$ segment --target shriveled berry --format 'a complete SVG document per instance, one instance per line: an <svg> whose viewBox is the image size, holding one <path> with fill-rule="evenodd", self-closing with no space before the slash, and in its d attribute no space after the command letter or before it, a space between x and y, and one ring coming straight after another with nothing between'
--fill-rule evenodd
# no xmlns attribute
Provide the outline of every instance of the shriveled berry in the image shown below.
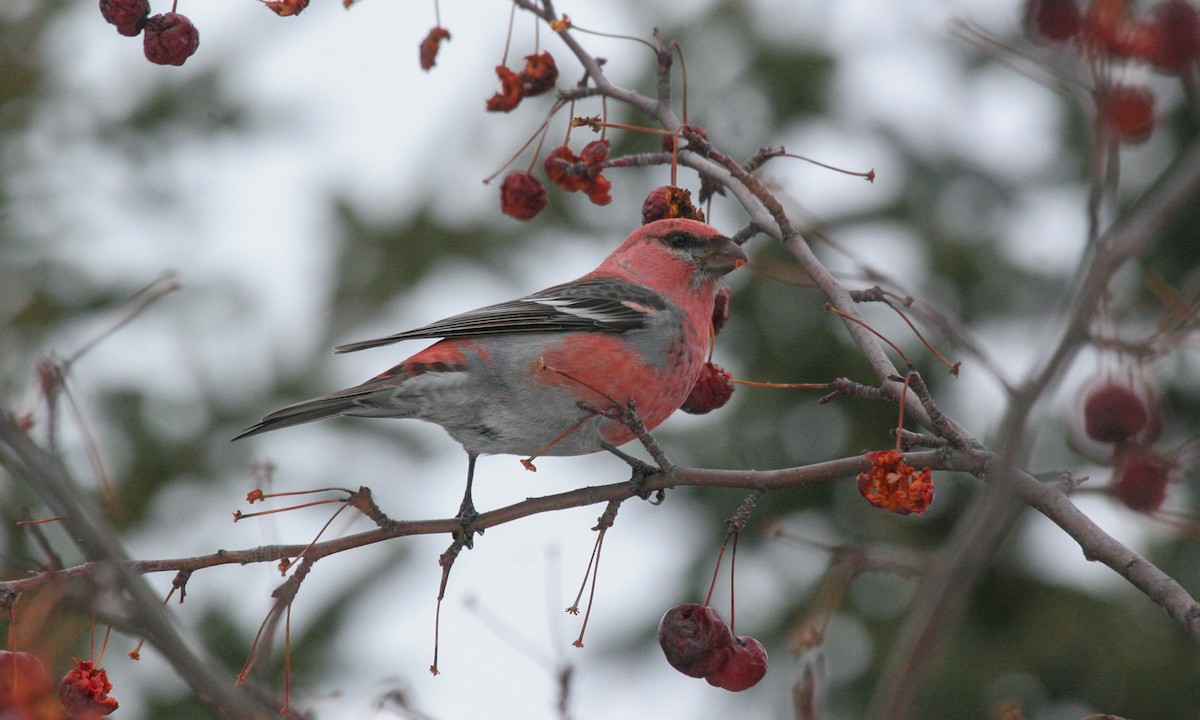
<svg viewBox="0 0 1200 720"><path fill-rule="evenodd" d="M1117 85L1099 92L1097 96L1097 111L1102 127L1107 133L1121 142L1132 143L1141 142L1148 138L1153 130L1155 122L1154 111L1154 95L1148 88L1126 85Z"/></svg>
<svg viewBox="0 0 1200 720"><path fill-rule="evenodd" d="M1029 0L1026 7L1026 17L1027 27L1036 35L1052 42L1062 42L1078 34L1082 24L1082 13L1075 0Z"/></svg>
<svg viewBox="0 0 1200 720"><path fill-rule="evenodd" d="M118 702L108 695L113 686L108 678L106 670L96 667L92 661L76 661L76 667L67 673L60 684L59 691L60 700L71 716L94 718L110 714L118 708Z"/></svg>
<svg viewBox="0 0 1200 720"><path fill-rule="evenodd" d="M443 40L450 40L451 37L449 31L444 28L439 26L434 26L420 44L419 52L420 67L426 71L430 70L436 63L436 58L440 49L440 45Z"/></svg>
<svg viewBox="0 0 1200 720"><path fill-rule="evenodd" d="M264 4L271 10L281 17L285 17L298 15L309 6L309 0L267 0Z"/></svg>
<svg viewBox="0 0 1200 720"><path fill-rule="evenodd" d="M501 83L501 90L487 100L486 109L490 112L509 112L517 107L524 96L523 83L519 75L503 65L494 67L496 74Z"/></svg>
<svg viewBox="0 0 1200 720"><path fill-rule="evenodd" d="M1174 463L1151 450L1131 445L1119 449L1114 460L1115 469L1110 488L1111 493L1128 507L1136 511L1148 513L1158 510L1165 500L1166 489Z"/></svg>
<svg viewBox="0 0 1200 720"><path fill-rule="evenodd" d="M150 17L146 22L144 40L144 52L147 59L156 64L181 66L197 50L199 42L198 31L188 18L181 14L171 12Z"/></svg>
<svg viewBox="0 0 1200 720"><path fill-rule="evenodd" d="M731 315L730 307L731 291L730 287L723 287L717 293L714 300L714 307L712 315L712 321L714 338L719 333Z"/></svg>
<svg viewBox="0 0 1200 720"><path fill-rule="evenodd" d="M554 88L558 77L558 71L552 55L548 52L537 53L525 57L525 66L519 75L523 85L524 96L531 97L536 96Z"/></svg>
<svg viewBox="0 0 1200 720"><path fill-rule="evenodd" d="M733 636L727 624L718 612L704 605L691 603L671 607L659 622L658 639L668 662L680 672L691 677L705 677L717 672L726 661L728 652L733 649Z"/></svg>
<svg viewBox="0 0 1200 720"><path fill-rule="evenodd" d="M605 139L591 141L585 145L579 154L579 160L585 164L592 165L602 162L608 159L611 144L609 140Z"/></svg>
<svg viewBox="0 0 1200 720"><path fill-rule="evenodd" d="M568 172L568 165L573 165L580 162L580 158L566 145L556 147L549 151L544 161L543 168L550 180L560 188L569 192L579 191L584 188L586 179L583 175Z"/></svg>
<svg viewBox="0 0 1200 720"><path fill-rule="evenodd" d="M706 362L688 397L683 404L680 409L690 414L705 414L723 406L730 400L735 388L730 373L711 362Z"/></svg>
<svg viewBox="0 0 1200 720"><path fill-rule="evenodd" d="M923 514L932 504L936 489L932 480L932 470L928 466L919 471L905 463L903 454L896 450L879 450L866 453L866 457L871 463L871 468L857 475L857 485L860 493L870 504L900 515Z"/></svg>
<svg viewBox="0 0 1200 720"><path fill-rule="evenodd" d="M610 193L611 187L611 182L601 174L598 173L589 177L584 188L584 192L593 203L601 206L608 205L613 200Z"/></svg>
<svg viewBox="0 0 1200 720"><path fill-rule="evenodd" d="M740 692L757 684L766 674L768 667L768 657L764 646L755 638L748 636L736 636L725 663L716 671L705 678L709 684L733 692Z"/></svg>
<svg viewBox="0 0 1200 720"><path fill-rule="evenodd" d="M31 653L0 650L0 710L7 708L17 708L16 718L26 717L20 712L21 708L37 704L48 692L52 692L51 680L44 666L38 657ZM1 712L0 717L8 717Z"/></svg>
<svg viewBox="0 0 1200 720"><path fill-rule="evenodd" d="M660 186L649 193L643 203L642 210L642 220L644 225L657 220L667 218L683 218L704 221L704 213L693 206L690 191L685 189L673 186Z"/></svg>
<svg viewBox="0 0 1200 720"><path fill-rule="evenodd" d="M1186 0L1165 0L1154 7L1152 12L1153 18L1151 25L1156 32L1157 43L1153 46L1153 54L1147 58L1157 67L1167 72L1185 74L1193 67L1200 54L1200 18L1195 7Z"/></svg>
<svg viewBox="0 0 1200 720"><path fill-rule="evenodd" d="M646 197L643 203L642 210L642 222L645 224L669 217L668 214L669 192L670 186L660 186L652 190Z"/></svg>
<svg viewBox="0 0 1200 720"><path fill-rule="evenodd" d="M1106 443L1118 443L1131 439L1143 431L1149 423L1151 412L1145 399L1130 387L1110 380L1090 391L1086 397L1083 407L1085 431L1091 439Z"/></svg>
<svg viewBox="0 0 1200 720"><path fill-rule="evenodd" d="M100 12L106 21L115 26L120 34L127 36L135 36L140 33L145 26L150 10L149 0L100 0L99 5Z"/></svg>
<svg viewBox="0 0 1200 720"><path fill-rule="evenodd" d="M501 187L501 209L503 213L520 220L526 221L532 219L544 209L548 201L548 194L545 187L531 174L527 172L511 172L506 175Z"/></svg>

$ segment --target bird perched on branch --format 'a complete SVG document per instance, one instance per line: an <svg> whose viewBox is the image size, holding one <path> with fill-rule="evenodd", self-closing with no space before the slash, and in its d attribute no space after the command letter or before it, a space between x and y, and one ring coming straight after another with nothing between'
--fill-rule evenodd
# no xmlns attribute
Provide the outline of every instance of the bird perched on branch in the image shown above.
<svg viewBox="0 0 1200 720"><path fill-rule="evenodd" d="M274 411L234 439L334 416L414 418L440 424L468 453L467 490L458 516L465 524L475 515L471 494L475 463L479 454L581 455L615 448L637 437L626 425L596 412L624 407L631 399L643 425L651 430L682 405L700 374L711 342L713 305L719 278L747 262L739 246L707 224L685 219L662 219L637 228L601 265L581 278L511 301L474 310L396 335L339 346L339 353L379 347L409 339L432 338L442 339L363 384Z"/></svg>

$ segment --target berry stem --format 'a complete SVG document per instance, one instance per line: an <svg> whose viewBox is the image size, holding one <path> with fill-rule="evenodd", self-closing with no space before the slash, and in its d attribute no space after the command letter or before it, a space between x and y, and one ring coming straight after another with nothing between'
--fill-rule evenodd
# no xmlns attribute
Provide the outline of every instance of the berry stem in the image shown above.
<svg viewBox="0 0 1200 720"><path fill-rule="evenodd" d="M548 130L548 125L553 116L565 105L561 99L553 104L544 121L513 155L494 173L483 179L482 183L487 185L505 170L537 139L538 144L527 172L532 172L541 151L543 141ZM569 129L567 139L569 142Z"/></svg>
<svg viewBox="0 0 1200 720"><path fill-rule="evenodd" d="M861 172L848 170L824 163L798 154L783 152L780 156L801 160L826 169L841 173L866 179L868 182L873 183L875 179L875 171L872 169L866 172Z"/></svg>
<svg viewBox="0 0 1200 720"><path fill-rule="evenodd" d="M951 374L957 378L961 362L952 363L947 359L926 339L907 315L890 300L885 298L881 301L896 312L925 346L941 362L945 365Z"/></svg>
<svg viewBox="0 0 1200 720"><path fill-rule="evenodd" d="M847 314L826 303L823 309L861 326L873 334L885 343L895 351L910 369L913 367L912 363L902 351L891 341L862 320Z"/></svg>
<svg viewBox="0 0 1200 720"><path fill-rule="evenodd" d="M343 498L333 498L305 503L293 506L253 512L251 513L243 513L240 511L234 511L234 522L249 518L295 510L324 504L335 503L345 503L348 501Z"/></svg>
<svg viewBox="0 0 1200 720"><path fill-rule="evenodd" d="M507 66L507 58L510 48L515 18L516 4L514 3L511 7L505 46L503 55L501 65Z"/></svg>
<svg viewBox="0 0 1200 720"><path fill-rule="evenodd" d="M712 579L704 603L706 607L710 604L711 598L718 575L719 570L730 535L728 533L718 554Z"/></svg>
<svg viewBox="0 0 1200 720"><path fill-rule="evenodd" d="M575 648L584 648L583 639L585 634L594 600L594 596L598 574L599 561L603 543L607 528L600 530L594 550L595 565L592 569L591 578L591 584L589 592L589 597L578 637L572 644Z"/></svg>
<svg viewBox="0 0 1200 720"><path fill-rule="evenodd" d="M643 44L653 52L657 53L657 48L647 40L634 36L606 33L580 27L564 15L561 22L567 26L557 32L564 32L569 29L596 36L617 39L629 40Z"/></svg>
<svg viewBox="0 0 1200 720"><path fill-rule="evenodd" d="M285 628L284 635L285 643L284 686L284 703L280 712L281 716L286 717L290 715L290 696L292 680L291 661L290 623L292 602L289 602L286 607L285 616Z"/></svg>
<svg viewBox="0 0 1200 720"><path fill-rule="evenodd" d="M534 14L534 26L535 36L534 53L535 55L540 53L540 22L538 17ZM514 2L514 13L516 6Z"/></svg>
<svg viewBox="0 0 1200 720"><path fill-rule="evenodd" d="M326 492L340 492L349 495L354 495L356 492L347 488L337 487L322 488L305 490L264 493L259 489L252 490L247 496L247 501L251 503L271 498L311 494Z"/></svg>
<svg viewBox="0 0 1200 720"><path fill-rule="evenodd" d="M733 545L731 551L730 580L730 633L736 636L736 615L735 592L735 580L736 558L738 543L740 536L740 532L733 530Z"/></svg>
<svg viewBox="0 0 1200 720"><path fill-rule="evenodd" d="M757 387L783 389L830 389L831 383L777 383L769 382L744 380L731 378L730 381L735 384Z"/></svg>
<svg viewBox="0 0 1200 720"><path fill-rule="evenodd" d="M15 523L18 526L30 526L65 520L67 516L55 516L46 518L30 520L22 520Z"/></svg>
<svg viewBox="0 0 1200 720"><path fill-rule="evenodd" d="M686 66L686 62L682 45L676 40L672 40L670 46L678 55L681 67L681 86L682 96L681 100L682 122L685 126L689 124L688 115L688 75ZM679 140L677 135L676 140Z"/></svg>
<svg viewBox="0 0 1200 720"><path fill-rule="evenodd" d="M337 517L341 513L350 505L347 503L338 508L330 517L313 539L296 557L292 558L290 565L294 564L306 555L319 540L323 534Z"/></svg>

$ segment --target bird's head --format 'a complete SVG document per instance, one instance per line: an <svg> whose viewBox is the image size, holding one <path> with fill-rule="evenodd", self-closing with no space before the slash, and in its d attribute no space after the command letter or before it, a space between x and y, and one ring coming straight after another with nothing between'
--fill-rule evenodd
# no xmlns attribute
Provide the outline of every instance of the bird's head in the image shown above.
<svg viewBox="0 0 1200 720"><path fill-rule="evenodd" d="M631 276L652 287L689 280L694 287L710 282L747 263L747 257L738 245L711 226L694 220L674 218L654 221L636 229L604 263L599 270L611 270Z"/></svg>

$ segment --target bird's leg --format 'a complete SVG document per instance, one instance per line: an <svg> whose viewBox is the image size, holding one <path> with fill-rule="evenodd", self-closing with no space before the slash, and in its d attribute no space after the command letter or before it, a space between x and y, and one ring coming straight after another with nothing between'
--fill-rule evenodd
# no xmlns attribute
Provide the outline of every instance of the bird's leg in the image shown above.
<svg viewBox="0 0 1200 720"><path fill-rule="evenodd" d="M473 477L478 454L468 452L468 473L464 495L456 518L463 527L465 533L467 528L479 515L474 505L472 495ZM473 548L473 535L477 532L482 535L483 530L468 532L464 543L467 548Z"/></svg>
<svg viewBox="0 0 1200 720"><path fill-rule="evenodd" d="M630 481L630 488L637 496L643 499L649 499L649 493L643 490L642 486L649 477L662 472L662 469L657 466L647 463L640 459L628 454L607 442L601 441L601 447L629 464L632 470L632 475ZM660 489L657 502L662 502L663 494Z"/></svg>
<svg viewBox="0 0 1200 720"><path fill-rule="evenodd" d="M658 471L669 473L673 470L674 465L667 457L655 438L651 435L636 411L634 399L630 398L624 407L614 403L611 407L599 408L583 401L576 403L580 408L589 413L607 418L623 425L631 431L641 442L651 456L658 464ZM628 456L620 455L628 462Z"/></svg>

